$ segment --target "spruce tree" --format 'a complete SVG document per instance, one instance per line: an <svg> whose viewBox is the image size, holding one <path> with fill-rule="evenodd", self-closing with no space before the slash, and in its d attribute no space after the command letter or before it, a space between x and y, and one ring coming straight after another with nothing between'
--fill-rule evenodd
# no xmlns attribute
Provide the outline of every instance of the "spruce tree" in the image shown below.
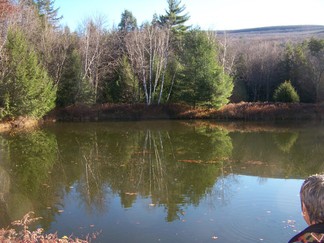
<svg viewBox="0 0 324 243"><path fill-rule="evenodd" d="M0 86L1 104L3 108L3 114L13 118L19 116L28 116L36 118L39 118L43 116L55 106L56 88L53 84L46 71L39 61L36 52L32 49L21 31L11 29L8 33L6 48L8 59L8 68L11 72L5 77Z"/></svg>
<svg viewBox="0 0 324 243"><path fill-rule="evenodd" d="M182 68L180 80L177 86L178 98L180 101L184 101L192 105L205 105L212 106L217 108L229 102L228 98L231 96L233 88L233 83L230 77L223 73L222 69L216 60L217 54L215 43L210 41L206 33L199 30L192 30L185 35L184 42L184 47L182 56L180 57Z"/></svg>
<svg viewBox="0 0 324 243"><path fill-rule="evenodd" d="M298 93L292 85L290 81L286 81L284 82L278 86L274 93L274 100L277 102L289 102L287 103L295 102L299 102L300 100Z"/></svg>

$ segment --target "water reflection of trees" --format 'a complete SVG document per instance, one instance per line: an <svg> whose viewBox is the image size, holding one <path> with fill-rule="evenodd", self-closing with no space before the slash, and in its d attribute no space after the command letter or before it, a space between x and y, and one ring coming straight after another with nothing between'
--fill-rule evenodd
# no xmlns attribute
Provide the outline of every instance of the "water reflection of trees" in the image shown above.
<svg viewBox="0 0 324 243"><path fill-rule="evenodd" d="M73 161L78 159L84 168L78 183L77 191L80 195L81 201L86 204L88 208L94 208L103 210L107 199L105 190L111 190L111 192L120 195L121 203L125 208L131 207L137 197L149 197L152 201L151 205L164 206L167 212L167 220L171 221L177 219L183 210L182 207L189 204L198 205L200 201L213 186L224 165L222 162L231 155L232 145L227 133L218 129L200 128L188 128L184 126L180 126L175 129L150 128L129 130L124 128L120 130L114 128L98 130L94 132L70 133L70 141L65 141L64 147L68 147L76 152L75 146L79 147L80 152L74 155ZM61 157L65 162L73 158ZM61 138L65 140L66 134ZM59 143L62 139L58 137ZM77 145L72 141L77 141Z"/></svg>
<svg viewBox="0 0 324 243"><path fill-rule="evenodd" d="M284 152L290 152L290 149L293 147L297 140L299 136L299 133L297 132L285 132L281 133L277 133L273 135L274 142L275 142L280 150Z"/></svg>
<svg viewBox="0 0 324 243"><path fill-rule="evenodd" d="M109 208L109 200L118 195L124 208L130 208L138 197L150 198L152 206L165 207L167 222L179 219L188 205L197 206L203 200L208 199L211 205L226 204L230 202L232 185L235 181L235 174L250 174L261 178L274 177L303 177L323 170L324 144L324 129L311 130L306 129L279 131L232 131L216 128L211 122L200 125L193 123L176 122L164 123L155 122L141 126L136 123L82 124L66 124L29 133L0 136L1 157L0 168L0 210L1 224L20 217L29 210L34 210L46 219L41 223L44 228L48 227L62 206L64 195L72 190L78 195L79 205L84 205L90 214L106 212Z"/></svg>
<svg viewBox="0 0 324 243"><path fill-rule="evenodd" d="M52 173L56 162L58 153L56 140L54 135L39 131L23 133L15 135L8 135L1 138L2 144L1 148L2 154L2 163L8 175L6 181L10 181L10 190L4 193L2 198L1 213L0 217L5 215L6 221L2 223L7 224L11 221L20 218L29 211L39 208L45 208L52 204L54 208L57 201L57 194L52 194L51 181ZM53 218L52 212L48 210L43 212L47 218ZM47 227L45 222L44 227Z"/></svg>
<svg viewBox="0 0 324 243"><path fill-rule="evenodd" d="M234 148L232 160L235 173L256 175L262 177L300 178L304 178L310 174L318 173L324 170L324 162L323 158L324 154L324 130L322 126L318 126L286 129L277 131L277 130L252 132L246 131L232 131L231 136Z"/></svg>

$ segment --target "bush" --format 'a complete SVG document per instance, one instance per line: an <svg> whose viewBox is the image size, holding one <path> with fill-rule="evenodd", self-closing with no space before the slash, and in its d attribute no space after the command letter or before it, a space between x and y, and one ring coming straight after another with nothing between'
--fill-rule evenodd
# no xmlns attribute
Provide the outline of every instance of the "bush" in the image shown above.
<svg viewBox="0 0 324 243"><path fill-rule="evenodd" d="M76 243L86 243L91 242L91 239L95 239L99 233L94 233L91 237L87 236L85 240L64 236L60 239L55 232L55 234L45 234L43 228L38 228L33 231L29 230L29 225L42 218L40 217L35 218L33 212L28 212L21 220L17 220L12 223L12 227L5 229L0 229L0 242L45 242ZM14 227L18 227L17 231Z"/></svg>
<svg viewBox="0 0 324 243"><path fill-rule="evenodd" d="M275 102L285 102L290 103L299 102L300 100L298 93L292 85L290 81L286 81L282 83L276 88L276 89L273 97Z"/></svg>

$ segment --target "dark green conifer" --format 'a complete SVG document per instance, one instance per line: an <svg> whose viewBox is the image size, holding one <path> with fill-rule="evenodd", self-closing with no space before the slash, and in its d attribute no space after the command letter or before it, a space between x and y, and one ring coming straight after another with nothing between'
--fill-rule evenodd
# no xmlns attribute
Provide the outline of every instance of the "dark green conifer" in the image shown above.
<svg viewBox="0 0 324 243"><path fill-rule="evenodd" d="M25 116L29 116L39 118L43 116L55 106L56 88L54 85L47 72L39 61L36 52L32 49L21 31L11 29L8 33L6 48L8 59L8 70L11 70L9 74L5 77L0 86L0 97L3 114L10 117Z"/></svg>
<svg viewBox="0 0 324 243"><path fill-rule="evenodd" d="M166 14L161 16L160 19L161 25L166 26L168 26L173 32L177 34L181 34L188 30L191 27L184 24L190 19L190 17L188 13L184 14L182 14L185 10L186 9L185 5L181 5L181 0L168 0L168 10L166 10Z"/></svg>

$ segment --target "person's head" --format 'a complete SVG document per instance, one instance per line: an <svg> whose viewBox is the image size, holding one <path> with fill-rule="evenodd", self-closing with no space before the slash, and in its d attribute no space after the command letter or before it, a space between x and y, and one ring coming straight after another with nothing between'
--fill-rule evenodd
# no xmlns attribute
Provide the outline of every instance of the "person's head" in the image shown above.
<svg viewBox="0 0 324 243"><path fill-rule="evenodd" d="M324 223L324 174L320 175L313 175L307 178L304 182L301 188L300 192L301 202L303 214L305 220L309 225L319 223Z"/></svg>

